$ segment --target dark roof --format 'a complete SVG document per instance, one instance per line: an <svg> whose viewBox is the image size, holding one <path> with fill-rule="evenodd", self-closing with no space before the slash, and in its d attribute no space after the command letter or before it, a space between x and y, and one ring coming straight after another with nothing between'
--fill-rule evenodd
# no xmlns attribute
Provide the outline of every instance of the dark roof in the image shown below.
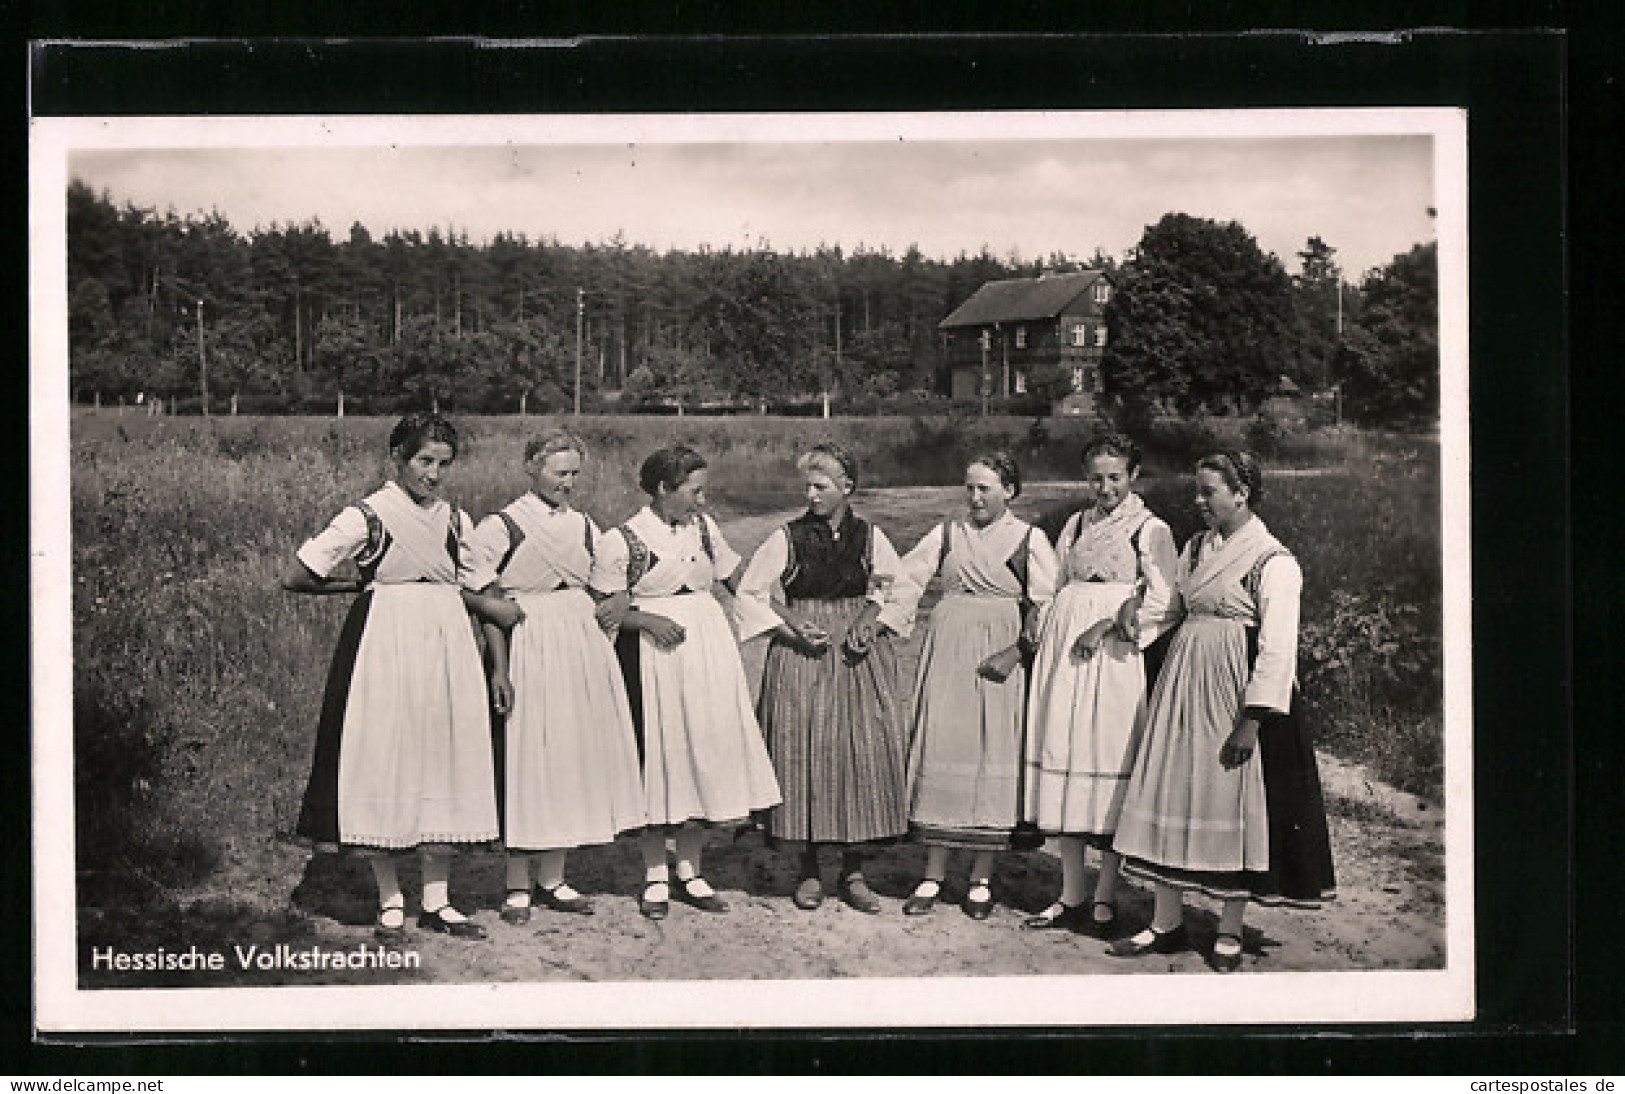
<svg viewBox="0 0 1625 1094"><path fill-rule="evenodd" d="M938 325L942 329L976 326L1006 322L1051 319L1061 314L1070 303L1102 277L1104 270L1089 270L1075 273L1054 274L1036 278L1000 280L985 283Z"/></svg>

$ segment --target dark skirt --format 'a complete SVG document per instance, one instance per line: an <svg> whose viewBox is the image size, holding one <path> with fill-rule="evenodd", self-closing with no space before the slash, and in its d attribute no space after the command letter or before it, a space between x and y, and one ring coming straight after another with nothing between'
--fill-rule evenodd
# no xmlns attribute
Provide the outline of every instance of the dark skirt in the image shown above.
<svg viewBox="0 0 1625 1094"><path fill-rule="evenodd" d="M846 627L861 613L866 601L858 599L793 601L793 608L831 633L832 647L820 657L809 656L776 638L767 652L757 712L785 802L767 813L766 830L771 839L796 843L855 843L895 839L908 831L905 792L906 747L898 701L896 653L891 638L877 638L866 656L854 659L838 645Z"/></svg>
<svg viewBox="0 0 1625 1094"><path fill-rule="evenodd" d="M338 796L339 764L344 721L355 663L373 594L369 591L363 593L354 601L345 618L330 666L319 719L312 767L295 832L299 837L311 841L321 851L339 850Z"/></svg>

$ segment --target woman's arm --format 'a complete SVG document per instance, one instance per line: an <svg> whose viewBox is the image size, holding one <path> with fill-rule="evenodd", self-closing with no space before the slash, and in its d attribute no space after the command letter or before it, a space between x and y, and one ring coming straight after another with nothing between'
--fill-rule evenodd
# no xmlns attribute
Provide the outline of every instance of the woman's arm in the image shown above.
<svg viewBox="0 0 1625 1094"><path fill-rule="evenodd" d="M509 629L523 621L525 617L524 612L517 603L502 596L492 595L488 592L482 593L475 592L463 587L460 591L465 606L482 622Z"/></svg>
<svg viewBox="0 0 1625 1094"><path fill-rule="evenodd" d="M358 578L321 577L296 557L285 571L280 582L282 588L290 592L314 595L328 595L357 593L363 590L366 584Z"/></svg>
<svg viewBox="0 0 1625 1094"><path fill-rule="evenodd" d="M486 640L486 656L492 707L499 713L506 714L512 709L514 694L509 666L508 649L508 631L501 627L487 622L481 624Z"/></svg>

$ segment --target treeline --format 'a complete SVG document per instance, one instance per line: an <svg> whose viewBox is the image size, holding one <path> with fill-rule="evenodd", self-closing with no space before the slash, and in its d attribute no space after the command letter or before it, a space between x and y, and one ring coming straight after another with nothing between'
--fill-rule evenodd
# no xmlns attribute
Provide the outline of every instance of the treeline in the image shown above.
<svg viewBox="0 0 1625 1094"><path fill-rule="evenodd" d="M576 247L504 232L484 244L441 231L395 231L377 240L359 223L338 240L319 222L258 228L244 237L219 215L178 217L115 202L76 180L67 191L70 375L75 402L119 404L156 396L184 410L333 413L342 399L351 412L380 413L432 405L460 412L551 411L574 405L578 354L583 408L727 404L795 409L830 393L847 410L948 391L939 321L987 281L1093 266L1115 271L1103 373L1107 406L1127 425L1159 412L1250 412L1285 390L1304 398L1336 389L1348 416L1378 424L1404 423L1437 415L1436 253L1430 243L1349 285L1326 242L1311 236L1292 275L1242 227L1173 213L1151 226L1121 265L1098 250L1084 263L1059 251L1032 262L982 251L944 261L920 253L821 246L810 254L728 248L658 252L620 238Z"/></svg>
<svg viewBox="0 0 1625 1094"><path fill-rule="evenodd" d="M782 402L837 392L849 399L935 388L943 350L936 323L987 280L1036 275L1041 268L1080 268L1064 254L1033 262L997 258L987 249L946 262L907 252L826 247L800 254L726 248L659 252L619 239L576 247L504 233L483 244L436 230L393 232L377 240L359 223L337 240L320 222L272 226L241 235L219 215L181 217L123 205L75 180L67 195L71 377L75 401L133 401L140 392L195 406L205 391L216 413L233 403L243 411L333 410L340 391L356 410L380 412L432 403L466 412L565 407L573 403L579 323L584 398L592 406L606 392L625 391L625 403L652 400Z"/></svg>

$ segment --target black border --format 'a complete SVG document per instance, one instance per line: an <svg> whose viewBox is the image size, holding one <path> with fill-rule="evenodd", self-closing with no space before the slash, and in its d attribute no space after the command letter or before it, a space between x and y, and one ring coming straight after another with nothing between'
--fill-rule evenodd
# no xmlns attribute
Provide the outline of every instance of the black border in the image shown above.
<svg viewBox="0 0 1625 1094"><path fill-rule="evenodd" d="M1549 31L1493 33L1404 32L1385 41L1313 45L1296 33L1229 36L778 38L588 38L563 47L501 49L470 41L212 42L160 50L61 44L32 48L28 92L34 114L967 109L1459 105L1469 109L1476 752L1480 1020L1471 1027L1439 1027L1437 1036L1365 1027L1333 1033L1234 1030L1094 1033L1087 1043L1034 1031L962 1031L954 1038L900 1031L880 1034L879 1051L853 1052L854 1034L645 1034L625 1042L573 1036L544 1044L450 1042L417 1033L391 1051L390 1070L427 1068L488 1072L553 1070L815 1072L894 1070L931 1073L1132 1070L1221 1073L1309 1069L1526 1073L1610 1059L1594 1039L1575 1039L1571 825L1569 525L1564 168L1568 51L1584 52L1598 77L1611 33L1581 42ZM29 1062L57 1073L381 1070L360 1038L273 1037L194 1052L175 1044L117 1044L89 1053L33 1044ZM1618 1029L1619 980L1589 994L1602 1005L1590 1015ZM1592 105L1592 120L1616 134L1587 158L1618 150L1618 107ZM9 939L4 971L27 973L27 937ZM11 908L27 907L26 872L8 871ZM12 302L26 331L26 297L14 265ZM1606 324L1576 334L1577 342L1602 347ZM13 831L27 830L26 783L7 798L26 805ZM1581 840L1606 839L1606 830L1581 825ZM30 35L62 34L37 22Z"/></svg>

